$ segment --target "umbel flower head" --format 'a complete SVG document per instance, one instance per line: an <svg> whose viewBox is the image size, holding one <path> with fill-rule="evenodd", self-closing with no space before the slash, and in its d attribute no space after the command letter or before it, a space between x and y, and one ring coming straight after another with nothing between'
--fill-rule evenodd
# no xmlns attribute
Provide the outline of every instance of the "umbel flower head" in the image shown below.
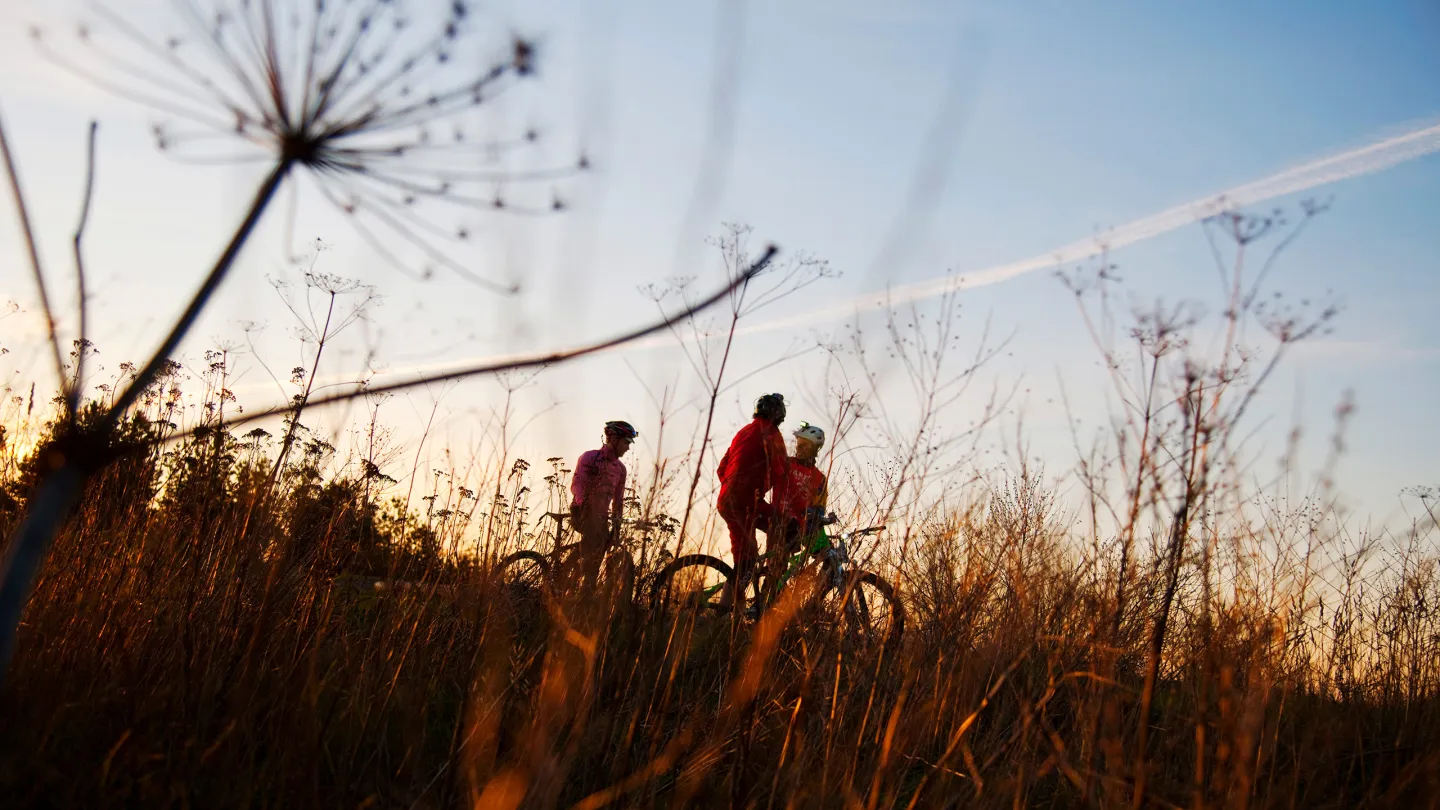
<svg viewBox="0 0 1440 810"><path fill-rule="evenodd" d="M31 30L42 51L58 64L116 95L144 105L164 118L152 128L159 149L192 162L273 161L277 188L293 169L305 169L320 196L348 215L369 247L398 267L428 275L442 267L487 286L515 290L474 273L452 254L477 232L473 219L481 212L540 214L565 208L553 185L588 167L583 157L560 166L515 168L511 156L540 140L534 129L498 139L482 133L483 113L497 97L536 72L536 51L530 40L495 33L498 26L484 25L472 1L410 2L397 0L172 0L177 31L159 34L127 4L92 2L92 19L76 25L74 42ZM540 185L543 203L512 201L511 191ZM73 43L84 47L81 56L65 55Z"/></svg>

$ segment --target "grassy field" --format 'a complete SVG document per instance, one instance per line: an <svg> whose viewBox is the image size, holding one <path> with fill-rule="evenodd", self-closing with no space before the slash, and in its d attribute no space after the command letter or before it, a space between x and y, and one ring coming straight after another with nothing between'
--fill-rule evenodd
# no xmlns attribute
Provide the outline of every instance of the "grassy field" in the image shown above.
<svg viewBox="0 0 1440 810"><path fill-rule="evenodd" d="M104 808L1415 808L1440 806L1440 556L1436 489L1405 492L1415 523L1371 530L1342 517L1332 475L1352 405L1337 409L1332 455L1317 472L1296 470L1300 434L1271 426L1255 450L1265 409L1259 394L1293 344L1326 333L1339 307L1324 296L1294 301L1262 288L1275 259L1326 205L1240 213L1228 197L1173 209L1096 235L1095 248L1055 254L1097 356L1071 368L1045 419L1068 424L1076 453L1046 461L1064 473L1044 476L1026 449L1023 362L1008 382L977 373L1008 347L958 328L963 275L918 282L902 269L934 248L927 231L968 114L952 114L949 89L903 206L856 290L886 288L884 312L858 298L853 328L775 344L743 361L730 349L744 329L829 324L837 299L819 295L794 317L752 324L757 313L839 272L808 252L753 244L735 224L716 238L724 283L688 276L644 285L657 320L622 324L606 294L582 302L617 337L521 359L378 377L380 334L399 335L399 356L430 357L419 332L451 340L416 292L416 309L326 355L342 331L366 319L378 291L307 264L272 280L302 344L280 408L239 415L227 348L189 367L198 328L242 308L242 294L217 314L221 286L259 225L288 216L286 249L293 254L294 181L355 227L348 239L370 260L418 281L444 272L481 289L516 294L530 260L481 215L553 216L571 208L569 183L592 168L586 153L542 140L528 110L497 107L494 99L537 74L538 44L463 1L430 4L416 27L404 2L178 4L179 17L100 15L64 34L29 31L45 58L178 125L147 120L156 148L184 161L269 167L210 270L173 267L169 250L109 255L87 288L84 237L98 176L94 122L74 235L40 251L16 160L0 137L38 300L0 401L0 551L37 561L49 544L31 596L32 571L9 563L0 612L24 609L12 660L0 681L0 807ZM651 395L659 414L627 415L663 436L667 419L695 425L691 447L632 459L626 550L635 587L576 587L567 577L522 588L502 570L506 554L548 547L545 511L567 506L565 458L517 460L504 437L495 459L421 467L424 443L394 447L380 417L382 394L498 378L507 391L487 429L509 430L521 415L510 396L536 375L633 340L675 338L673 386ZM737 426L716 414L757 376L803 355L808 398L828 431L831 507L853 528L884 525L855 549L858 563L893 585L906 615L904 634L885 643L858 634L827 612L812 577L799 577L758 619L655 599L655 576L674 554L724 545L709 508L716 456ZM1223 301L1169 303L1122 287L1108 252L1177 227L1178 210L1208 236ZM726 195L743 15L725 8L711 113L692 204L681 227L684 241ZM89 331L86 308L100 290L159 280L180 290L199 284L146 362L103 370L87 337L119 330L132 337L169 324L135 290L104 303L106 330ZM1419 156L1419 130L1237 188L1252 206ZM550 339L544 298L445 301L470 335L440 354ZM152 216L186 238L213 231L203 213L234 176L197 175L176 200L185 217ZM74 314L55 315L40 254L74 256ZM1081 430L1064 385L1082 385L1105 412ZM842 174L897 175L868 158L823 169L825 183ZM979 271L980 285L1050 266L1040 259ZM329 403L356 417L345 431L322 432L315 412ZM506 259L480 273L473 233L493 240ZM332 384L318 377L363 356L365 370ZM551 281L587 299L593 280L574 274ZM69 181L39 162L28 177L65 190ZM145 195L97 198L132 216ZM761 126L775 144L820 142ZM27 509L80 494L74 511ZM1038 199L1029 187L1005 185L1001 199ZM629 287L595 255L605 287ZM536 255L549 254L550 231L534 231ZM689 176L655 149L660 173Z"/></svg>
<svg viewBox="0 0 1440 810"><path fill-rule="evenodd" d="M1079 536L1035 477L1022 474L963 507L933 507L897 518L865 554L868 566L897 584L909 618L900 642L881 647L808 618L805 587L794 587L757 623L651 604L646 584L674 537L654 531L633 537L641 578L634 595L516 589L494 574L494 560L515 547L544 545L520 488L563 485L560 465L544 482L522 462L479 488L439 495L417 512L393 497L378 465L334 460L335 450L301 430L282 464L263 435L233 436L222 421L170 445L146 444L167 430L164 389L119 434L131 452L92 481L81 508L57 540L24 619L17 656L0 694L0 787L13 807L1012 807L1432 807L1440 794L1440 628L1435 560L1418 552L1430 535L1420 526L1394 565L1339 567L1338 583L1309 562L1334 531L1322 516L1272 511L1243 537L1196 522L1174 556L1163 533L1141 530L1124 560L1110 542ZM22 509L41 456L8 443L4 529ZM346 572L447 587L377 595L334 584ZM1262 539L1269 553L1224 553Z"/></svg>

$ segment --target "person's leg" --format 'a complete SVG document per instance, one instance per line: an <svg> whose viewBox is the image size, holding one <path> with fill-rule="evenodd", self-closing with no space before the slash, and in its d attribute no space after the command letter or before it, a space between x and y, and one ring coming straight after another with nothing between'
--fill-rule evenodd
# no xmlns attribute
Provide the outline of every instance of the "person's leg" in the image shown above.
<svg viewBox="0 0 1440 810"><path fill-rule="evenodd" d="M732 503L721 504L720 515L726 524L730 536L734 574L722 592L721 605L730 606L738 596L743 608L744 595L744 586L753 572L755 560L758 555L758 546L755 535L756 523L754 509L734 508Z"/></svg>
<svg viewBox="0 0 1440 810"><path fill-rule="evenodd" d="M579 561L579 572L582 582L593 583L597 582L600 569L609 544L609 533L604 520L583 519L575 526L580 536L578 553Z"/></svg>
<svg viewBox="0 0 1440 810"><path fill-rule="evenodd" d="M763 569L765 590L764 600L767 605L772 598L780 577L784 572L792 540L791 523L774 505L761 501L758 505L756 523L766 534L766 546L763 558Z"/></svg>

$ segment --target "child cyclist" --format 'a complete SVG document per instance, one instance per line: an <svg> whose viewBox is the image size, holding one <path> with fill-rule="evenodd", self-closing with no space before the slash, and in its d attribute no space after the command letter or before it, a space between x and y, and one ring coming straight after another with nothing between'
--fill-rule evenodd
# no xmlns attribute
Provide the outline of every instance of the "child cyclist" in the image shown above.
<svg viewBox="0 0 1440 810"><path fill-rule="evenodd" d="M817 468L816 461L825 441L825 433L821 428L802 422L794 432L796 453L787 460L788 485L778 509L785 518L791 541L808 539L820 528L828 501L827 477Z"/></svg>
<svg viewBox="0 0 1440 810"><path fill-rule="evenodd" d="M815 464L825 441L825 434L821 428L802 422L794 432L795 454L786 460L786 487L775 496L779 537L767 537L767 554L771 568L783 567L786 556L799 550L823 528L828 500L827 478ZM779 572L771 569L771 575Z"/></svg>

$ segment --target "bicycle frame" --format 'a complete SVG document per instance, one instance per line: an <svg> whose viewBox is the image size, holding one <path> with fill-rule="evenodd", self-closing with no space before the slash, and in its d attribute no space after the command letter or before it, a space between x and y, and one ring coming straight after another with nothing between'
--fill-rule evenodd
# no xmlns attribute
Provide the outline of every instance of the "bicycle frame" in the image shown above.
<svg viewBox="0 0 1440 810"><path fill-rule="evenodd" d="M822 525L811 537L808 547L789 556L784 571L775 578L771 588L762 589L759 582L752 580L757 590L757 597L768 590L770 599L774 599L800 570L813 561L829 564L832 587L843 587L851 562L846 541L853 541L857 538L884 530L882 525L854 531L836 538L831 538ZM703 591L707 597L719 592L725 585L717 585Z"/></svg>
<svg viewBox="0 0 1440 810"><path fill-rule="evenodd" d="M562 512L546 512L540 516L539 521L549 519L555 522L555 530L549 551L540 553L549 563L552 572L560 571L563 564L572 560L572 553L579 551L580 541L564 542L571 535L566 529L566 522L572 520L571 514ZM628 557L631 568L634 569L634 558L631 550L625 542L614 544L606 553L606 560L617 554L623 554Z"/></svg>
<svg viewBox="0 0 1440 810"><path fill-rule="evenodd" d="M756 621L806 566L824 565L814 592L800 594L805 605L806 621L833 628L870 643L882 642L887 645L904 631L904 607L893 585L874 572L858 568L850 549L858 538L883 531L882 525L831 536L821 528L810 535L797 553L781 553L778 548L762 558L762 563L742 585L733 568L705 553L677 559L658 573L653 589L660 606L668 605L674 591L682 594L681 600L696 609L735 611L749 603L736 617ZM753 583L755 595L753 601L746 597ZM726 599L730 587L740 591ZM716 583L713 575L718 573L723 581ZM681 578L681 571L691 578L688 582ZM808 592L811 582L799 587Z"/></svg>
<svg viewBox="0 0 1440 810"><path fill-rule="evenodd" d="M851 563L846 541L852 542L858 538L883 531L883 525L853 531L833 539L828 534L823 525L813 534L808 548L790 556L785 569L776 579L770 590L772 599L779 594L793 577L804 567L812 561L829 564L832 587L843 588Z"/></svg>
<svg viewBox="0 0 1440 810"><path fill-rule="evenodd" d="M829 562L837 584L843 580L844 573L848 565L848 553L842 540L837 539L832 542L823 526L813 536L808 548L793 554L789 557L785 568L776 578L770 590L772 599L779 594L793 577L813 559L823 562Z"/></svg>

